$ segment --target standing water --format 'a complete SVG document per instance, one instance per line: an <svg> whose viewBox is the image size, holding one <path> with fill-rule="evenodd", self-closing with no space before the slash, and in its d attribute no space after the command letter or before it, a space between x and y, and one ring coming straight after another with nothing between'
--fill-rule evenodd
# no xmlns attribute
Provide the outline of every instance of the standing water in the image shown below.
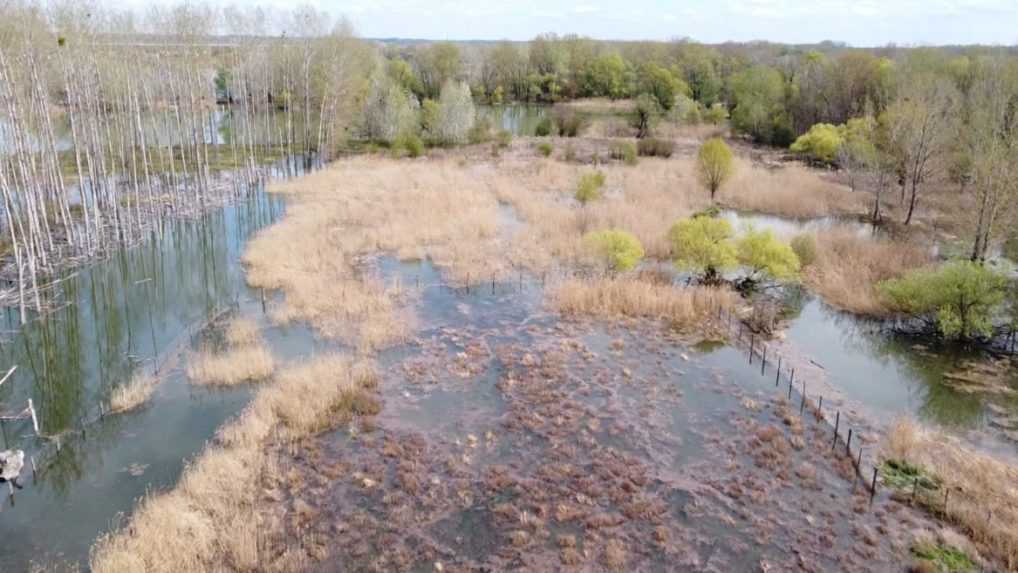
<svg viewBox="0 0 1018 573"><path fill-rule="evenodd" d="M130 511L136 500L147 492L174 485L187 459L199 451L223 421L245 405L250 392L246 389L204 391L190 387L178 359L181 350L195 344L202 326L221 314L261 305L259 295L246 287L240 257L247 238L282 215L282 201L257 188L243 200L194 220L165 222L160 236L85 268L60 283L63 306L17 330L15 311L6 314L8 333L0 347L0 367L18 366L13 376L0 387L0 411L4 415L18 414L32 398L43 437L36 436L30 419L4 422L0 437L0 449L19 448L35 459L39 471L34 475L28 459L21 477L24 488L8 499L6 487L0 517L0 571L25 571L32 562L83 564L95 537L112 526L119 513ZM107 412L110 392L139 372L155 373L161 381L150 400L138 410L112 415Z"/></svg>

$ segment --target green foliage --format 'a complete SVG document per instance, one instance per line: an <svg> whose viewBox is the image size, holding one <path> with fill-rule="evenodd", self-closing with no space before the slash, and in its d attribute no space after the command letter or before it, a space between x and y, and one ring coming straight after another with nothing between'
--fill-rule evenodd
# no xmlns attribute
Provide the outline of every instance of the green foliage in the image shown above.
<svg viewBox="0 0 1018 573"><path fill-rule="evenodd" d="M611 156L613 160L621 161L630 166L636 165L638 161L638 153L637 146L628 141L613 142L611 152Z"/></svg>
<svg viewBox="0 0 1018 573"><path fill-rule="evenodd" d="M438 138L438 129L440 118L440 106L435 100L429 99L425 99L421 105L420 121L422 133L430 139L437 142Z"/></svg>
<svg viewBox="0 0 1018 573"><path fill-rule="evenodd" d="M730 117L727 109L724 104L720 102L717 102L713 104L704 112L703 117L705 121L714 125L720 125Z"/></svg>
<svg viewBox="0 0 1018 573"><path fill-rule="evenodd" d="M474 123L467 133L467 141L472 144L476 144L488 142L492 139L492 125L490 120L486 117L479 117Z"/></svg>
<svg viewBox="0 0 1018 573"><path fill-rule="evenodd" d="M791 121L784 107L785 95L785 86L781 73L776 69L764 66L755 66L733 76L731 82L735 106L731 114L732 125L736 130L751 136L756 142L784 146L791 144L792 134Z"/></svg>
<svg viewBox="0 0 1018 573"><path fill-rule="evenodd" d="M738 262L736 248L732 241L734 234L731 224L724 219L699 216L677 222L670 230L668 235L672 248L675 266L680 270L698 273L706 282L717 282L720 278L720 273L735 266Z"/></svg>
<svg viewBox="0 0 1018 573"><path fill-rule="evenodd" d="M699 180L710 193L711 199L714 200L717 190L734 174L734 159L731 150L721 138L715 137L706 141L699 150L697 160L697 171Z"/></svg>
<svg viewBox="0 0 1018 573"><path fill-rule="evenodd" d="M757 230L749 228L737 242L737 255L739 263L750 271L750 278L770 278L780 280L794 279L797 275L800 267L800 262L794 250L788 245L777 239L771 230Z"/></svg>
<svg viewBox="0 0 1018 573"><path fill-rule="evenodd" d="M584 173L580 178L575 195L576 200L585 205L590 202L599 199L602 195L602 188L606 180L606 175L600 171Z"/></svg>
<svg viewBox="0 0 1018 573"><path fill-rule="evenodd" d="M966 573L978 571L978 565L965 552L957 548L928 542L922 542L911 547L911 552L916 558L932 562L938 571L945 573Z"/></svg>
<svg viewBox="0 0 1018 573"><path fill-rule="evenodd" d="M1008 283L1007 278L981 265L968 261L952 261L937 268L914 271L902 278L882 282L879 287L891 306L897 311L922 319L935 326L937 331L945 337L964 339L991 335L993 326L992 321L995 312L1004 300Z"/></svg>
<svg viewBox="0 0 1018 573"><path fill-rule="evenodd" d="M608 97L614 99L622 98L627 94L625 77L626 71L626 63L618 53L609 53L598 57L589 65L584 74L582 90L584 95L591 97Z"/></svg>
<svg viewBox="0 0 1018 573"><path fill-rule="evenodd" d="M815 235L808 233L804 233L796 236L791 240L790 245L798 258L801 266L804 267L812 265L815 261L817 256L817 247Z"/></svg>
<svg viewBox="0 0 1018 573"><path fill-rule="evenodd" d="M535 136L540 137L545 137L550 136L552 132L554 127L552 119L548 117L543 117L537 124L535 128Z"/></svg>
<svg viewBox="0 0 1018 573"><path fill-rule="evenodd" d="M637 148L639 156L645 156L669 158L673 155L675 146L673 141L653 138L646 138L638 141Z"/></svg>
<svg viewBox="0 0 1018 573"><path fill-rule="evenodd" d="M640 67L638 82L638 91L642 94L647 94L653 97L661 109L668 111L672 108L678 95L688 96L690 92L689 87L679 79L669 70L653 63L648 63Z"/></svg>
<svg viewBox="0 0 1018 573"><path fill-rule="evenodd" d="M820 123L812 126L807 133L799 137L790 147L791 151L805 156L814 161L827 164L834 163L844 142L844 128L826 123Z"/></svg>
<svg viewBox="0 0 1018 573"><path fill-rule="evenodd" d="M541 142L536 147L539 153L544 157L550 157L554 149L552 144L547 142Z"/></svg>
<svg viewBox="0 0 1018 573"><path fill-rule="evenodd" d="M507 130L499 130L495 137L497 146L501 149L505 149L510 147L512 140L512 133Z"/></svg>
<svg viewBox="0 0 1018 573"><path fill-rule="evenodd" d="M942 482L940 478L921 467L912 465L903 460L888 459L882 464L879 469L882 482L892 488L907 492L911 492L914 488L918 488L916 492L932 492L940 489Z"/></svg>
<svg viewBox="0 0 1018 573"><path fill-rule="evenodd" d="M624 272L635 267L644 257L644 250L638 239L626 231L612 229L589 233L584 238L584 242L588 249L601 259L611 271Z"/></svg>
<svg viewBox="0 0 1018 573"><path fill-rule="evenodd" d="M555 118L555 125L559 136L566 137L578 137L586 124L585 118L571 109L565 108L556 109Z"/></svg>
<svg viewBox="0 0 1018 573"><path fill-rule="evenodd" d="M420 157L424 150L424 144L420 137L413 133L406 132L397 136L392 145L391 150L394 156L400 156L405 155L412 158Z"/></svg>
<svg viewBox="0 0 1018 573"><path fill-rule="evenodd" d="M631 121L633 127L637 129L637 138L643 138L651 136L654 125L661 113L660 107L656 99L650 95L645 93L640 95L636 98Z"/></svg>

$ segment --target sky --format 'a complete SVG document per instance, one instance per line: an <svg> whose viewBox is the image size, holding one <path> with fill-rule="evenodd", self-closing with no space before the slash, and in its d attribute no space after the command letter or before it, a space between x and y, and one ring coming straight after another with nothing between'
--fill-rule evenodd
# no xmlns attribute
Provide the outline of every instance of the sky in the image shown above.
<svg viewBox="0 0 1018 573"><path fill-rule="evenodd" d="M527 40L542 32L573 33L602 39L665 40L686 37L705 42L765 40L786 43L812 43L830 39L856 46L969 44L1018 45L1018 0L526 0L304 0L308 4L335 17L348 16L360 36L374 38L392 37L458 40ZM229 0L236 6L258 5L270 8L284 8L294 3L286 0ZM152 2L173 4L173 0L127 0L130 5L143 6Z"/></svg>

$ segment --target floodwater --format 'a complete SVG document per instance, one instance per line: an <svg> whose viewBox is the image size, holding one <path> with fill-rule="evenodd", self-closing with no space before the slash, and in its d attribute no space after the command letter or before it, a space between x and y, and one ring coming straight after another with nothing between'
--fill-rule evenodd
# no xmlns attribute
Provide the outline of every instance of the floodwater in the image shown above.
<svg viewBox="0 0 1018 573"><path fill-rule="evenodd" d="M248 402L250 389L206 390L189 386L184 371L188 351L206 343L221 321L235 314L261 314L261 296L246 287L240 256L250 234L278 219L283 213L282 201L259 188L251 190L249 197L195 220L166 222L161 236L82 269L61 283L59 295L64 307L17 330L14 310L5 315L9 331L0 347L0 367L18 366L13 376L0 387L0 413L18 414L32 398L44 438L36 437L29 419L3 423L0 447L23 449L36 460L39 471L35 477L28 466L22 473L23 488L10 500L4 487L0 518L0 571L25 571L31 561L83 563L96 536L110 527L118 513L130 511L138 498L147 492L175 485L185 460L198 453L219 426ZM134 412L103 416L111 390L141 371L156 372L161 381L149 403ZM306 351L315 348L305 330L275 328L266 333L269 339L284 339Z"/></svg>
<svg viewBox="0 0 1018 573"><path fill-rule="evenodd" d="M516 136L534 136L537 125L547 114L548 106L515 103L499 105L477 105L477 117L488 119L495 130L505 130Z"/></svg>
<svg viewBox="0 0 1018 573"><path fill-rule="evenodd" d="M373 263L382 279L422 285L415 304L422 330L415 343L383 353L385 406L377 430L353 436L346 428L315 442L327 458L357 469L385 486L371 492L348 481L322 483L316 511L334 514L333 526L343 528L338 546L358 563L390 545L401 551L385 552L393 568L430 570L432 562L462 555L462 564L543 568L564 560L618 558L647 569L667 569L679 555L707 571L807 563L820 569L893 562L893 540L885 538L854 552L843 542L880 526L883 517L855 512L851 504L823 510L831 496L853 500L854 480L846 475L843 460L797 444L828 432L821 423L800 428L788 421L788 407L738 349L698 344L654 326L562 321L544 306L542 288L528 281L465 288L450 288L430 262L403 263L383 256ZM252 388L203 390L189 385L184 374L188 351L216 341L219 327L233 315L256 316L276 357L291 361L336 347L301 326L274 326L263 315L263 295L246 287L239 259L248 236L282 216L282 202L258 189L249 198L195 221L168 222L162 236L88 267L60 285L66 307L19 330L11 312L0 354L0 370L17 364L17 372L0 387L0 413L18 413L32 397L45 439L34 437L29 420L3 423L0 446L23 448L39 462L39 475L23 472L24 488L0 508L0 571L21 571L35 561L84 563L90 544L147 492L173 486L186 460L197 453L220 425L248 402ZM957 393L942 384L942 372L959 356L926 349L888 334L882 325L834 311L813 297L803 296L787 332L788 343L821 367L832 385L884 423L903 411L950 429L991 450L1014 450L988 430L987 407L1013 404ZM138 370L157 370L161 381L151 400L136 412L100 417L99 404ZM411 510L408 498L384 508L377 504L397 478L403 454L412 458L433 501ZM502 230L511 233L520 226L510 209L501 209ZM564 504L564 525L542 527ZM401 525L409 510L430 527ZM759 456L777 443L785 462ZM785 220L754 221L798 232ZM618 487L643 505L625 505ZM302 469L321 481L315 463ZM778 427L785 438L760 436Z"/></svg>
<svg viewBox="0 0 1018 573"><path fill-rule="evenodd" d="M544 308L542 287L529 281L451 289L428 261L405 264L383 257L376 267L385 280L424 285L415 300L422 330L411 344L383 353L382 411L366 429L352 425L309 441L300 451L281 450L288 477L277 484L286 499L270 518L290 525L292 540L316 563L309 570L553 570L564 564L586 570L667 571L794 570L890 570L903 559L905 529L892 523L905 517L920 525L925 518L881 496L873 511L842 450L830 450L830 427L785 400L785 387L775 388L773 368L763 374L735 347L701 345L654 322L567 321Z"/></svg>
<svg viewBox="0 0 1018 573"><path fill-rule="evenodd" d="M819 297L799 290L788 297L791 314L786 334L788 344L817 370L822 377L864 415L883 424L901 415L907 415L960 435L983 449L1010 456L1018 455L1018 443L999 427L1001 411L1018 415L1018 396L972 394L959 391L945 383L944 374L961 366L966 361L986 358L979 351L927 340L919 340L890 332L889 324L840 311L826 304ZM864 221L839 217L800 220L770 215L724 211L721 216L730 221L737 230L749 224L758 229L769 229L786 241L800 233L826 230L835 226L851 229L863 237L878 234L879 229ZM1018 389L1018 373L1011 380L1012 386Z"/></svg>

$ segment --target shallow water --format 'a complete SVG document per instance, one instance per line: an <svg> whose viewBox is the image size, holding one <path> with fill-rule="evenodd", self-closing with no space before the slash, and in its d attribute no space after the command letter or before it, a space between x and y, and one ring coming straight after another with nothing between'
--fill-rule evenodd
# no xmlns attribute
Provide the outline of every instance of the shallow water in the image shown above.
<svg viewBox="0 0 1018 573"><path fill-rule="evenodd" d="M553 569L563 564L596 569L613 562L624 570L747 570L761 567L858 570L889 569L902 559L895 530L859 552L858 537L888 522L883 499L875 512L857 509L866 500L839 452L830 452L828 426L789 411L769 369L764 377L736 348L701 346L652 322L564 321L544 308L540 286L527 281L471 289L446 287L428 261L405 264L385 258L377 266L387 280L422 276L421 329L416 341L383 354L382 411L368 429L356 431L356 424L317 438L300 450L281 452L290 477L281 484L288 498L278 516L316 561L311 570L368 569L427 571L442 563L451 569Z"/></svg>
<svg viewBox="0 0 1018 573"><path fill-rule="evenodd" d="M873 236L879 233L879 228L870 223L855 218L834 216L817 218L798 219L766 214L745 212L730 210L723 210L719 216L728 221L737 232L751 226L758 230L770 230L781 239L788 240L799 234L829 230L834 227L847 228L862 236Z"/></svg>
<svg viewBox="0 0 1018 573"><path fill-rule="evenodd" d="M514 136L534 136L537 126L547 113L548 106L512 103L500 105L477 105L477 118L485 118L489 120L494 129L508 131Z"/></svg>
<svg viewBox="0 0 1018 573"><path fill-rule="evenodd" d="M19 366L13 377L0 387L0 411L6 414L20 411L32 398L45 439L37 438L28 419L3 423L0 446L23 449L36 460L40 470L34 480L29 466L21 474L25 489L16 492L13 503L5 497L0 514L0 571L25 571L30 560L82 562L97 535L108 528L118 513L130 511L136 499L148 491L174 485L186 459L198 452L218 427L247 403L251 390L243 388L210 391L191 387L185 379L186 351L201 345L211 329L202 328L211 318L261 313L260 294L246 288L240 258L247 237L283 214L282 201L257 189L246 199L192 221L167 222L160 236L78 271L61 285L62 308L17 330L15 312L7 313L8 328L12 330L0 348L0 366ZM99 417L107 408L111 389L127 382L136 371L156 371L161 381L149 403L134 412ZM309 349L308 340L276 328L268 337L293 339Z"/></svg>

